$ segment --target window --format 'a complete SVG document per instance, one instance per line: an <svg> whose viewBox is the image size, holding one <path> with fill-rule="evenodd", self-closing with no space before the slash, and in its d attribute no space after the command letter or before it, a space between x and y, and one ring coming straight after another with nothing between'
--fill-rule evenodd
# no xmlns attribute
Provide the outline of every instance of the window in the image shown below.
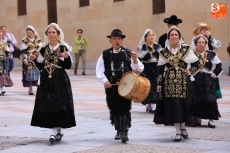
<svg viewBox="0 0 230 153"><path fill-rule="evenodd" d="M26 4L26 0L17 0L18 6L18 16L27 15Z"/></svg>
<svg viewBox="0 0 230 153"><path fill-rule="evenodd" d="M51 22L57 23L57 5L56 0L47 0L47 4L48 16L48 24L53 23Z"/></svg>
<svg viewBox="0 0 230 153"><path fill-rule="evenodd" d="M153 14L156 14L165 13L165 0L153 0Z"/></svg>
<svg viewBox="0 0 230 153"><path fill-rule="evenodd" d="M125 1L123 0L114 0L114 2Z"/></svg>
<svg viewBox="0 0 230 153"><path fill-rule="evenodd" d="M89 6L90 4L89 5L89 0L79 0L79 5L80 7Z"/></svg>

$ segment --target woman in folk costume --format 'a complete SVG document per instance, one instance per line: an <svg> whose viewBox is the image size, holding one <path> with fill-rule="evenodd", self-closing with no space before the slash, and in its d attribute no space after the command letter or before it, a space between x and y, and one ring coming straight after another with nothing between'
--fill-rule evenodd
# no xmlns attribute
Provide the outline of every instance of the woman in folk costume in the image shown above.
<svg viewBox="0 0 230 153"><path fill-rule="evenodd" d="M205 36L204 36L200 34L194 39L195 46L196 44L196 49L195 53L199 60L199 65L200 71L193 77L195 77L195 81L193 82L198 112L198 117L202 119L209 119L208 126L211 128L215 128L215 124L214 124L213 120L218 120L220 116L220 114L218 108L216 92L217 86L218 85L216 80L220 75L222 72L222 64L220 60L217 56L215 52L208 50L205 49L205 47L208 42L208 41Z"/></svg>
<svg viewBox="0 0 230 153"><path fill-rule="evenodd" d="M159 92L163 91L163 100L158 102L154 118L154 122L157 124L174 125L176 129L176 135L174 141L177 142L181 140L181 136L186 139L188 138L188 134L185 127L185 123L191 126L195 126L195 112L194 108L191 108L193 102L195 106L195 104L193 99L194 93L191 80L198 70L198 59L192 50L190 50L190 45L184 44L181 38L181 33L176 26L172 26L169 30L167 34L167 39L168 37L167 43L168 43L167 47L160 51L159 55L158 66L158 70L157 91ZM159 105L163 107L163 108L158 107L158 103L164 103ZM190 69L187 69L189 63L191 65Z"/></svg>
<svg viewBox="0 0 230 153"><path fill-rule="evenodd" d="M197 35L202 34L206 38L208 42L205 47L206 50L214 51L220 48L221 47L221 43L218 39L214 38L211 34L211 26L206 24L207 23L201 22L199 22L193 31L193 33L194 37L192 38L191 45L192 50L194 51L196 50L196 46L194 42L195 39ZM216 94L218 99L222 98L222 95L220 87L219 79L217 77L216 82L217 80L217 85ZM202 121L198 117L198 120L197 125L200 126Z"/></svg>
<svg viewBox="0 0 230 153"><path fill-rule="evenodd" d="M0 96L2 96L6 93L3 90L4 85L5 87L9 87L13 86L13 82L12 81L8 75L7 65L6 60L6 56L8 56L11 54L8 55L9 51L10 51L8 46L7 43L2 40L3 33L1 31L0 34Z"/></svg>
<svg viewBox="0 0 230 153"><path fill-rule="evenodd" d="M192 38L191 45L191 49L195 51L196 49L196 45L194 43L194 39L195 39L197 35L202 34L208 41L208 43L206 45L206 50L211 50L213 51L219 49L221 47L221 43L218 39L214 38L211 34L211 26L210 26L203 22L199 22L193 31L194 37Z"/></svg>
<svg viewBox="0 0 230 153"><path fill-rule="evenodd" d="M33 54L37 54L37 50L42 44L41 39L36 31L33 26L29 25L26 28L26 35L22 40L21 48L20 48L22 56L23 61L22 62L22 77L23 87L29 87L29 92L28 90L29 95L34 95L32 86L37 86L37 82L39 78L40 74L40 72L33 61L33 60L30 59L30 55Z"/></svg>
<svg viewBox="0 0 230 153"><path fill-rule="evenodd" d="M140 61L142 62L144 66L144 71L141 73L144 73L145 77L149 79L151 84L151 87L150 92L148 96L142 103L142 104L146 105L146 112L150 112L154 113L155 112L156 104L158 100L158 94L156 90L157 86L157 64L159 57L159 51L162 49L160 45L155 43L156 36L154 32L150 29L146 29L140 41L140 44L137 49L137 55Z"/></svg>
<svg viewBox="0 0 230 153"><path fill-rule="evenodd" d="M60 27L56 23L52 23L45 29L44 42L38 50L38 56L36 60L36 66L42 71L40 77L40 83L38 87L36 96L34 109L32 117L31 126L35 126L47 128L51 128L51 132L49 140L51 144L62 139L63 134L60 128L70 128L76 126L75 120L73 99L71 86L70 81L65 69L70 69L72 65L72 59L70 53L72 49L64 40L64 35ZM34 56L30 58L36 58Z"/></svg>

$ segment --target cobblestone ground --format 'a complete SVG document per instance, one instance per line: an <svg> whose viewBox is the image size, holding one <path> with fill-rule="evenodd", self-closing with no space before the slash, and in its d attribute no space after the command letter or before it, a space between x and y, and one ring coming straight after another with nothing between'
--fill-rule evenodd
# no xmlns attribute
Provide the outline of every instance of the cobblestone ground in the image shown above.
<svg viewBox="0 0 230 153"><path fill-rule="evenodd" d="M64 129L64 136L62 141L51 146L48 141L50 130L42 128L34 127L30 126L31 117L34 105L35 95L31 96L28 95L28 88L23 88L21 82L21 72L19 69L12 72L11 76L15 86L9 88L5 88L6 92L5 96L0 96L0 152L15 153L36 153L47 152L96 153L171 153L227 153L230 149L230 95L230 77L221 76L220 80L223 97L223 99L218 100L219 108L222 117L217 122L215 120L216 128L212 129L207 126L208 120L202 120L202 126L194 128L190 127L187 128L189 139L183 139L178 143L173 142L175 134L175 130L173 126L154 125L153 120L154 114L145 113L145 106L139 103L132 103L132 126L129 132L130 141L125 144L114 140L115 132L114 127L110 126L109 113L105 101L104 88L96 78L93 71L88 71L87 76L78 75L74 76L71 70L69 73L73 92L77 127L69 129ZM36 93L36 87L33 92Z"/></svg>
<svg viewBox="0 0 230 153"><path fill-rule="evenodd" d="M132 152L139 153L201 153L206 152L211 150L205 149L196 149L177 147L171 147L152 145L136 145L128 144L124 145L112 144L114 145L110 145L96 148L97 149L92 149L85 151L75 152L78 153L113 153L117 152L122 153Z"/></svg>

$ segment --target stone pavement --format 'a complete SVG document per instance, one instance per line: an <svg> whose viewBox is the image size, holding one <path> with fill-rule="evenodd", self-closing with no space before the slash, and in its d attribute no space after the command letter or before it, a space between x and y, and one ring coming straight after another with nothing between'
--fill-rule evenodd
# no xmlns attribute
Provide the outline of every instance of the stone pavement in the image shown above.
<svg viewBox="0 0 230 153"><path fill-rule="evenodd" d="M34 105L35 96L28 95L28 88L23 88L21 82L21 72L18 66L11 74L14 84L12 88L5 88L6 92L5 96L0 96L0 153L42 153L40 152L55 153L61 152L68 153L154 153L230 153L230 77L221 76L220 81L223 95L223 99L218 100L220 112L222 116L219 121L215 121L216 129L207 128L207 120L202 121L202 127L192 128L188 127L187 130L189 135L189 139L184 139L180 142L173 142L175 131L174 127L166 127L162 125L155 125L153 122L153 115L145 112L145 106L138 103L133 103L132 108L132 126L129 133L129 141L125 144L114 140L115 132L114 127L110 126L109 114L105 100L103 85L96 79L94 71L87 71L87 76L77 75L73 75L73 69L68 72L71 80L74 99L76 120L77 126L73 128L63 130L64 134L62 141L51 145L48 140L50 133L49 129L34 127L30 126L31 117ZM34 91L36 94L36 87Z"/></svg>

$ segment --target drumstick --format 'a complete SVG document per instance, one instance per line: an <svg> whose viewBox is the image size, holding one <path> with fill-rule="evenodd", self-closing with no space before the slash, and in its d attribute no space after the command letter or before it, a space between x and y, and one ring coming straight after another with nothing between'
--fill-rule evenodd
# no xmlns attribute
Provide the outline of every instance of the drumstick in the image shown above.
<svg viewBox="0 0 230 153"><path fill-rule="evenodd" d="M117 85L119 84L111 84L112 86ZM127 84L125 83L119 83L122 84Z"/></svg>

